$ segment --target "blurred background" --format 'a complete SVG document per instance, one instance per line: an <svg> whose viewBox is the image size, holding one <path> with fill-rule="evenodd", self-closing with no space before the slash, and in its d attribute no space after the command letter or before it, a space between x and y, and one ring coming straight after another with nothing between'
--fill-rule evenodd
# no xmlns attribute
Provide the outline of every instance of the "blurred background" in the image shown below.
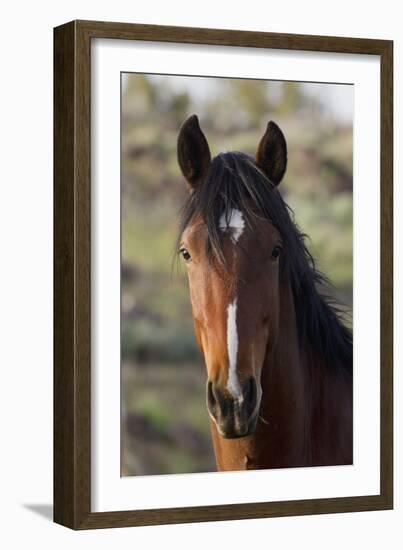
<svg viewBox="0 0 403 550"><path fill-rule="evenodd" d="M181 124L192 112L197 114L213 155L225 150L239 150L253 155L269 119L274 119L284 132L288 147L288 167L281 189L284 198L294 211L297 224L309 237L308 243L319 267L330 279L334 286L332 292L347 306L352 308L352 276L353 208L352 185L353 139L353 87L349 85L266 81L179 76L124 74L122 78L122 424L122 476L215 471L215 465L205 401L206 368L195 344L185 268L177 270L173 261L179 209L185 198L187 190L176 161L176 139Z"/></svg>

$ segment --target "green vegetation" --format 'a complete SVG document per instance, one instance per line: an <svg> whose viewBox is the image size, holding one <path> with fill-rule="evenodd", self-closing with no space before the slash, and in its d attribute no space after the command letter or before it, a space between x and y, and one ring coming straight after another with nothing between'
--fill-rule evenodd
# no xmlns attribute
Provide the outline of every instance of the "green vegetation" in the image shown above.
<svg viewBox="0 0 403 550"><path fill-rule="evenodd" d="M339 298L349 306L352 301L352 127L332 119L324 106L298 84L259 81L191 78L192 86L186 85L186 77L149 77L133 74L124 77L122 112L122 396L122 475L162 474L213 470L214 466L205 401L205 369L194 340L186 274L174 261L178 211L187 193L176 159L176 141L180 123L193 112L198 113L213 154L226 150L240 150L253 155L268 120L274 119L284 131L289 146L288 169L280 190L294 212L296 222L309 237L308 243L320 269L329 277Z"/></svg>

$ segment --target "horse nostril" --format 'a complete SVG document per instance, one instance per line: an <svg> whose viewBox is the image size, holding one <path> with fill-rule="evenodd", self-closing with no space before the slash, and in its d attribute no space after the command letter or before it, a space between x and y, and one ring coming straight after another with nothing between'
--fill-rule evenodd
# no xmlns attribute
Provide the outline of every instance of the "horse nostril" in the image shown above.
<svg viewBox="0 0 403 550"><path fill-rule="evenodd" d="M214 394L213 387L213 383L210 381L208 381L207 386L207 401L208 407L211 411L212 409L216 403L216 398Z"/></svg>

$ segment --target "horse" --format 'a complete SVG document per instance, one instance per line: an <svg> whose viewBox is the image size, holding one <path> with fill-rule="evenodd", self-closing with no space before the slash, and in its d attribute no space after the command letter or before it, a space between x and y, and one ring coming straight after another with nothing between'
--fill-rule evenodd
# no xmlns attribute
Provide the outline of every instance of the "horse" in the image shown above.
<svg viewBox="0 0 403 550"><path fill-rule="evenodd" d="M177 142L178 163L190 191L181 212L177 250L187 269L195 337L207 368L206 399L217 469L223 471L353 464L353 344L352 333L343 322L343 311L334 299L322 292L328 279L319 272L305 242L306 238L295 223L293 213L277 189L287 169L287 146L284 134L275 122L270 121L258 145L255 158L236 151L221 153L212 158L207 140L201 129L197 115L192 115L181 125Z"/></svg>

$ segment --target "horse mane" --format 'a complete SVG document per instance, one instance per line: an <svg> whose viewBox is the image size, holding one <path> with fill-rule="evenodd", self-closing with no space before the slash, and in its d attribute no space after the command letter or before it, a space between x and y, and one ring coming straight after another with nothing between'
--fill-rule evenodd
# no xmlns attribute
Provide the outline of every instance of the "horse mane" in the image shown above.
<svg viewBox="0 0 403 550"><path fill-rule="evenodd" d="M178 243L183 232L190 223L198 217L202 218L207 228L206 252L210 261L225 264L219 220L223 214L229 219L231 210L235 208L241 211L246 224L252 229L258 218L269 219L279 232L283 241L284 251L280 258L280 277L289 276L295 305L297 328L300 347L307 344L314 353L318 353L333 370L352 372L352 333L343 322L344 312L334 298L319 293L319 288L329 285L327 278L316 268L314 260L305 243L306 235L301 232L294 220L294 213L283 199L277 188L256 165L251 157L241 152L226 152L216 156L212 161L205 180L191 192L181 211Z"/></svg>

